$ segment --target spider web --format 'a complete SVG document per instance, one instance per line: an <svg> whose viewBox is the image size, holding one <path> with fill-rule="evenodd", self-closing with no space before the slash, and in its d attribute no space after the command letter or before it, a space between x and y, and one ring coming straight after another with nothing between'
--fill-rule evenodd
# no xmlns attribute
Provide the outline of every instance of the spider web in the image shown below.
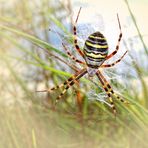
<svg viewBox="0 0 148 148"><path fill-rule="evenodd" d="M109 105L107 106L111 107L111 103L110 105L107 101L108 96L104 93L106 92L102 92L98 94L94 91L89 91L88 94L88 99L92 101L96 100L99 101L104 104Z"/></svg>
<svg viewBox="0 0 148 148"><path fill-rule="evenodd" d="M104 21L102 15L98 14L94 15L91 15L90 18L92 18L87 20L89 21L85 22L82 22L81 19L81 14L78 21L76 25L77 33L77 35L78 43L82 50L84 45L86 39L87 39L89 35L97 31L98 31L102 32L104 29ZM70 34L64 34L62 38L65 44L67 44L67 45L69 48L73 46L73 35ZM73 34L73 32L71 33ZM70 41L70 45L69 43Z"/></svg>
<svg viewBox="0 0 148 148"><path fill-rule="evenodd" d="M84 23L79 23L79 20L76 26L77 28L77 36L80 43L81 44L85 45L84 44L85 40L87 39L89 35L97 31L103 32L104 30L104 21L102 15L98 14L91 16L91 21Z"/></svg>
<svg viewBox="0 0 148 148"><path fill-rule="evenodd" d="M118 89L119 87L120 89L118 90L113 88L113 89L115 92L116 93L122 96L122 93L126 91L124 90L127 90L126 85L127 87L126 81L125 83L126 78L127 80L126 75L114 73L116 72L110 69L105 69L102 73L106 79L110 84L112 87L112 83L109 81L113 81L112 80L116 83L117 81L117 85L119 85ZM93 80L90 81L95 85L96 88L101 90L101 92L97 92L93 90L91 90L87 93L88 99L92 101L96 100L106 104L110 107L112 106L108 103L107 99L108 97L101 84L98 84L99 81L97 77L94 77Z"/></svg>

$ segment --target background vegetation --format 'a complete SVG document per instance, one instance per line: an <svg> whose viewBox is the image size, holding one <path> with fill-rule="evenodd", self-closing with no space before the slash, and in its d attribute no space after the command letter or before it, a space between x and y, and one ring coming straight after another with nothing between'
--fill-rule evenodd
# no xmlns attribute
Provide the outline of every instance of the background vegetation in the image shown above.
<svg viewBox="0 0 148 148"><path fill-rule="evenodd" d="M54 105L56 96L58 96L60 89L51 94L47 93L36 93L36 90L52 87L63 82L76 71L75 67L76 63L70 61L63 50L60 42L65 38L66 42L72 47L72 42L71 25L64 27L65 18L68 18L72 25L72 6L70 1L60 1L56 2L51 0L36 1L22 0L8 1L0 0L0 48L0 111L0 147L15 148L40 148L49 147L53 148L80 147L129 147L148 147L147 141L148 139L148 95L147 85L148 81L148 62L147 64L148 51L142 35L135 19L134 14L126 0L125 2L134 25L137 31L137 36L133 37L128 40L123 40L124 47L129 50L128 58L122 62L122 66L125 71L120 71L118 66L108 70L104 70L104 74L108 72L108 77L114 89L121 93L131 104L126 106L115 100L118 112L117 117L113 115L110 108L98 100L102 97L102 90L97 79L93 81L83 78L78 84L68 91L60 102L56 106ZM48 30L54 26L62 34L60 38L54 31ZM135 49L136 41L142 46L142 50ZM76 54L74 50L72 54Z"/></svg>

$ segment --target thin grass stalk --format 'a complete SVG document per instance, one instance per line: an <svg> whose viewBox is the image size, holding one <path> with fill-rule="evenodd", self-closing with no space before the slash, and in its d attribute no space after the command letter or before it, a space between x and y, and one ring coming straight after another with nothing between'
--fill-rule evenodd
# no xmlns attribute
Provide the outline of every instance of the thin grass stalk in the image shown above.
<svg viewBox="0 0 148 148"><path fill-rule="evenodd" d="M129 5L128 0L124 0L127 6L128 10L130 14L134 24L136 28L140 39L143 46L145 52L148 58L148 51L145 43L143 39L143 37L138 26L135 18L133 13L132 12L132 11Z"/></svg>
<svg viewBox="0 0 148 148"><path fill-rule="evenodd" d="M130 56L132 60L133 68L135 68L135 70L137 74L142 86L142 90L144 97L145 105L148 110L148 98L147 100L148 96L148 92L146 84L144 80L143 79L141 72L141 68L140 67L131 54L129 52L129 56ZM124 42L123 41L124 45L126 48L127 49L129 50L127 45L125 41Z"/></svg>

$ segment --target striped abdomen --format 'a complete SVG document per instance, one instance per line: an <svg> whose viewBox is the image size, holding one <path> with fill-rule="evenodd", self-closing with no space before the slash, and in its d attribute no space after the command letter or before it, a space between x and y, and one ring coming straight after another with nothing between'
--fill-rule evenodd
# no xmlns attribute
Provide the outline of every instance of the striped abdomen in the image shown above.
<svg viewBox="0 0 148 148"><path fill-rule="evenodd" d="M93 68L97 68L104 62L106 57L108 53L108 45L105 37L100 32L96 32L92 34L87 38L87 40L85 42L84 50L85 60L88 66L88 67Z"/></svg>

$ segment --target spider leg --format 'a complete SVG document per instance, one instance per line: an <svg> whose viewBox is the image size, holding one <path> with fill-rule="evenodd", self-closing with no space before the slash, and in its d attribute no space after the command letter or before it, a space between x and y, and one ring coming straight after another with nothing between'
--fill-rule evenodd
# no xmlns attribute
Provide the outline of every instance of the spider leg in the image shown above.
<svg viewBox="0 0 148 148"><path fill-rule="evenodd" d="M39 90L36 92L47 92L51 93L53 91L63 87L73 80L73 79L75 75L72 76L67 80L63 83L49 89Z"/></svg>
<svg viewBox="0 0 148 148"><path fill-rule="evenodd" d="M57 103L62 97L70 87L74 85L76 82L77 84L77 81L87 73L87 71L85 67L84 69L83 69L76 74L74 75L70 78L71 80L70 81L66 81L65 85L66 87L65 88L59 96L57 97L56 102Z"/></svg>
<svg viewBox="0 0 148 148"><path fill-rule="evenodd" d="M69 80L67 80L63 83L54 87L50 88L51 89L38 90L35 92L47 92L51 93L53 91L63 87L67 85L72 81L80 74L82 73L84 69L81 70L69 78L67 79Z"/></svg>
<svg viewBox="0 0 148 148"><path fill-rule="evenodd" d="M109 91L107 86L108 84L107 80L106 83L102 78L100 74L100 73L99 69L98 72L96 74L100 81L104 89L108 96L108 99L111 105L111 107L113 111L113 112L115 116L117 112L112 98L111 96L111 92Z"/></svg>
<svg viewBox="0 0 148 148"><path fill-rule="evenodd" d="M120 43L122 36L122 32L119 18L118 14L117 13L117 18L119 26L120 32L118 40L116 47L116 49L110 54L106 57L106 60L110 58L116 54L118 52Z"/></svg>
<svg viewBox="0 0 148 148"><path fill-rule="evenodd" d="M73 27L74 39L74 45L79 54L84 58L84 54L81 50L78 44L76 43L78 42L77 37L77 31L76 26L78 19L81 9L81 6L78 13L78 14Z"/></svg>
<svg viewBox="0 0 148 148"><path fill-rule="evenodd" d="M115 65L121 61L127 52L127 50L118 60L110 64L105 64L101 65L101 68L111 67Z"/></svg>
<svg viewBox="0 0 148 148"><path fill-rule="evenodd" d="M69 57L76 62L81 64L86 65L85 62L79 60L72 55L64 44L63 42L62 44L64 48L64 49Z"/></svg>
<svg viewBox="0 0 148 148"><path fill-rule="evenodd" d="M114 97L115 95L115 98L125 104L129 104L129 102L122 98L116 93L114 92L111 86L102 74L98 69L97 76L101 77L100 78L103 82L105 84L103 88L104 88L106 92L112 94ZM102 83L102 82L101 81L101 83Z"/></svg>

